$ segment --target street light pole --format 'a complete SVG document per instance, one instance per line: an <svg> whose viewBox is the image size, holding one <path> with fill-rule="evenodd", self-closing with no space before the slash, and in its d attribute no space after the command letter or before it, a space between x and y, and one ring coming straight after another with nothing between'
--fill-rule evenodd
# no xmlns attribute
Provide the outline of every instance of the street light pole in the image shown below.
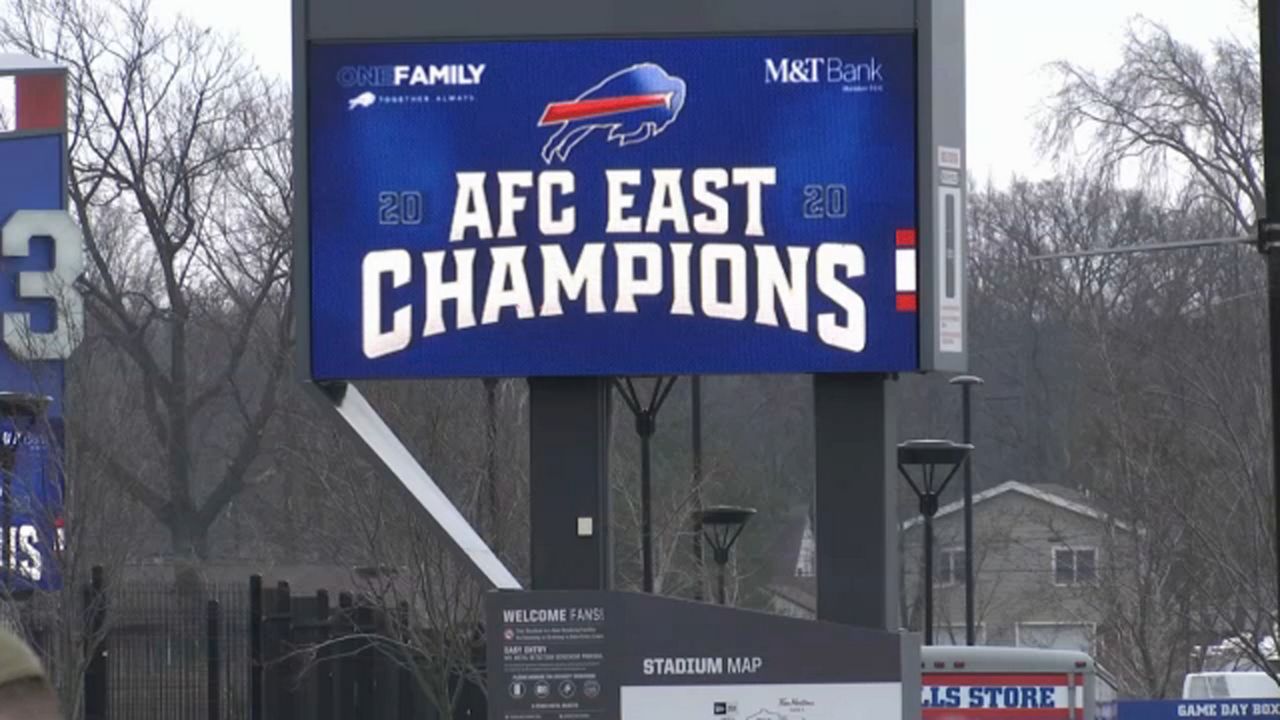
<svg viewBox="0 0 1280 720"><path fill-rule="evenodd" d="M966 644L972 646L976 644L975 631L975 598L973 520L973 460L971 452L965 461L963 470L964 522L965 591ZM974 385L980 385L984 382L979 376L963 375L951 379L949 383L960 385L962 389L963 435L961 442L972 445L972 421L971 390Z"/></svg>
<svg viewBox="0 0 1280 720"><path fill-rule="evenodd" d="M614 380L615 386L635 418L637 433L641 442L641 529L642 551L642 585L644 593L652 593L654 589L651 507L651 439L656 429L657 415L677 380L676 376L656 378L647 404L643 401L631 379L627 378L622 382Z"/></svg>
<svg viewBox="0 0 1280 720"><path fill-rule="evenodd" d="M925 511L922 503L922 513L924 513L924 551L925 555L924 568L925 617L925 645L933 646L934 638L933 605L933 582L934 574L933 563L934 547L933 519L937 506L936 498L930 498L934 505L930 510Z"/></svg>
<svg viewBox="0 0 1280 720"><path fill-rule="evenodd" d="M1260 220L1258 229L1260 250L1266 255L1269 317L1272 436L1274 536L1277 561L1277 617L1280 618L1280 224L1280 111L1280 7L1275 0L1261 0L1258 4L1260 35L1260 53L1262 100L1262 129L1264 172L1265 216Z"/></svg>
<svg viewBox="0 0 1280 720"><path fill-rule="evenodd" d="M939 499L945 489L967 458L973 445L942 440L909 440L898 445L897 462L900 473L917 496L924 526L924 543L925 645L933 645L933 518L939 509ZM921 482L917 483L907 470L906 466L922 466ZM935 480L938 466L950 466L950 470L940 483Z"/></svg>
<svg viewBox="0 0 1280 720"><path fill-rule="evenodd" d="M702 483L702 423L701 378L697 374L690 377L691 417L692 485L693 485L692 500L695 513L693 540L693 550L696 580L694 589L695 599L700 601L704 599L705 583L703 541L703 532L699 512L704 508L701 491Z"/></svg>

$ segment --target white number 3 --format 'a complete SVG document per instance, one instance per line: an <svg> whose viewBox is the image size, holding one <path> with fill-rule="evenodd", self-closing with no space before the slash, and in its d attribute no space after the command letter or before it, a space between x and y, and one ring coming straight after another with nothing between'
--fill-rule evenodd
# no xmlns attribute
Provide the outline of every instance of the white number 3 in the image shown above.
<svg viewBox="0 0 1280 720"><path fill-rule="evenodd" d="M56 311L56 328L50 332L34 332L31 327L31 315L26 312L3 312L3 340L9 351L19 358L29 360L60 360L68 358L83 338L83 301L74 284L85 267L81 233L67 212L60 210L22 210L14 213L0 232L0 254L5 258L29 257L31 240L39 236L53 239L54 267L48 271L18 273L18 296L24 299L53 301Z"/></svg>

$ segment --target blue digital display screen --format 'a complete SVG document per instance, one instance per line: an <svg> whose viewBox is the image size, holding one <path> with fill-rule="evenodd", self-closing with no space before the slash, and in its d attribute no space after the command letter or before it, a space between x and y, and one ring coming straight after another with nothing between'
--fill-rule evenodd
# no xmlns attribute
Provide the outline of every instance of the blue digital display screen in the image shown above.
<svg viewBox="0 0 1280 720"><path fill-rule="evenodd" d="M905 371L919 368L917 294L916 73L914 39L910 34L472 42L313 44L308 48L308 200L312 376L318 379Z"/></svg>

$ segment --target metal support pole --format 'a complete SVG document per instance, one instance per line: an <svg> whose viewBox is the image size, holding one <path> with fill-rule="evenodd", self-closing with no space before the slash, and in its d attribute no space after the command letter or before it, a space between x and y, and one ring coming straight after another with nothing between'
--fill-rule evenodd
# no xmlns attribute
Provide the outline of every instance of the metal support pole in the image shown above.
<svg viewBox="0 0 1280 720"><path fill-rule="evenodd" d="M699 376L695 375L690 378L692 435L691 440L692 462L692 499L694 511L693 553L695 566L695 599L700 601L704 599L705 584L703 546L703 528L698 514L703 508L701 488L702 484L701 384Z"/></svg>
<svg viewBox="0 0 1280 720"><path fill-rule="evenodd" d="M897 422L895 383L888 376L825 374L813 376L815 464L815 506L817 619L863 627L895 631L900 628L898 613L898 520L897 483L893 477Z"/></svg>
<svg viewBox="0 0 1280 720"><path fill-rule="evenodd" d="M1273 508L1275 515L1273 532L1277 561L1277 617L1280 618L1280 248L1273 247L1267 251L1268 298L1269 314L1272 432L1273 477ZM1274 187L1268 182L1267 198L1280 198L1280 187ZM1261 0L1260 7L1274 6L1274 0ZM1280 181L1280 171L1274 174ZM1271 167L1280 168L1279 162Z"/></svg>
<svg viewBox="0 0 1280 720"><path fill-rule="evenodd" d="M965 459L963 480L964 510L965 604L966 630L966 644L972 646L976 644L976 623L975 578L973 516L973 457L972 452ZM984 383L982 379L974 376L960 376L951 381L962 385L963 415L963 444L972 445L972 411L971 394L972 386Z"/></svg>
<svg viewBox="0 0 1280 720"><path fill-rule="evenodd" d="M573 377L529 378L530 556L530 585L537 590L609 590L613 584L608 473L609 426L611 389L608 379Z"/></svg>
<svg viewBox="0 0 1280 720"><path fill-rule="evenodd" d="M103 567L94 565L91 569L90 585L85 591L87 628L85 648L89 655L83 675L84 705L84 716L86 720L103 720L109 717L108 706L109 684L107 662L108 640L105 629L108 599L106 593Z"/></svg>
<svg viewBox="0 0 1280 720"><path fill-rule="evenodd" d="M656 378L647 404L642 401L631 378L621 381L615 380L614 384L625 403L634 415L637 433L641 442L641 524L642 558L642 587L644 592L652 593L654 589L654 577L652 543L651 502L651 470L650 441L656 429L656 417L678 378L672 376Z"/></svg>
<svg viewBox="0 0 1280 720"><path fill-rule="evenodd" d="M965 598L966 626L966 645L975 646L975 597L973 559L974 542L973 535L973 501L972 454L965 460L963 480L964 510ZM971 386L967 384L963 386L963 443L972 444L971 419Z"/></svg>
<svg viewBox="0 0 1280 720"><path fill-rule="evenodd" d="M249 659L249 720L263 720L264 683L263 624L264 615L263 602L262 577L258 575L252 575L249 580L249 636L250 640Z"/></svg>
<svg viewBox="0 0 1280 720"><path fill-rule="evenodd" d="M720 563L718 566L718 603L723 606L727 604L726 579L726 564Z"/></svg>
<svg viewBox="0 0 1280 720"><path fill-rule="evenodd" d="M933 616L933 546L934 542L932 516L927 513L924 517L924 551L925 557L924 561L925 571L924 583L925 603L925 645L932 645L934 629Z"/></svg>
<svg viewBox="0 0 1280 720"><path fill-rule="evenodd" d="M208 600L206 608L206 661L207 683L207 714L208 720L221 720L221 686L220 615L220 608L217 600Z"/></svg>
<svg viewBox="0 0 1280 720"><path fill-rule="evenodd" d="M1280 221L1280 64L1280 8L1275 0L1262 0L1258 4L1260 35L1260 63L1261 67L1265 216L1259 221L1260 248L1267 256L1272 428L1273 504L1275 523L1272 529L1277 561L1277 607L1280 611L1280 242L1274 223Z"/></svg>
<svg viewBox="0 0 1280 720"><path fill-rule="evenodd" d="M641 508L642 520L641 525L643 568L643 592L652 593L654 587L652 541L651 484L651 438L654 430L652 419L646 416L642 420L637 417L637 429L640 434L641 446Z"/></svg>
<svg viewBox="0 0 1280 720"><path fill-rule="evenodd" d="M973 457L971 451L965 460L963 470L963 521L965 570L964 574L965 592L965 614L966 644L972 646L976 644L975 621L976 606L975 599L973 513ZM963 444L972 446L972 413L971 394L972 386L984 384L980 377L969 375L963 375L951 379L950 383L962 385L962 402Z"/></svg>
<svg viewBox="0 0 1280 720"><path fill-rule="evenodd" d="M472 572L485 588L516 589L521 587L519 582L421 465L416 458L353 384L342 382L308 384L309 391L333 411L350 438L370 463L402 484L427 513L427 517L435 524L449 548L455 551L462 567ZM536 479L533 456L538 452L533 436L538 429L535 425L531 430L531 483ZM531 426L536 408L531 405Z"/></svg>

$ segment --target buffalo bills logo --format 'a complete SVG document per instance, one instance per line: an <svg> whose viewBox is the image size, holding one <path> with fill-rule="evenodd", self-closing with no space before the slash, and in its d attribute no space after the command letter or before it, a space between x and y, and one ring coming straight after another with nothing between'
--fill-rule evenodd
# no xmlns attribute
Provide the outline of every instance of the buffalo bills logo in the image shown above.
<svg viewBox="0 0 1280 720"><path fill-rule="evenodd" d="M549 103L538 123L540 127L558 126L542 149L542 157L548 165L554 158L564 162L575 146L596 130L607 132L606 141L616 142L621 147L644 142L658 135L674 122L685 101L686 85L682 79L672 76L655 63L641 63L614 73L573 100Z"/></svg>

